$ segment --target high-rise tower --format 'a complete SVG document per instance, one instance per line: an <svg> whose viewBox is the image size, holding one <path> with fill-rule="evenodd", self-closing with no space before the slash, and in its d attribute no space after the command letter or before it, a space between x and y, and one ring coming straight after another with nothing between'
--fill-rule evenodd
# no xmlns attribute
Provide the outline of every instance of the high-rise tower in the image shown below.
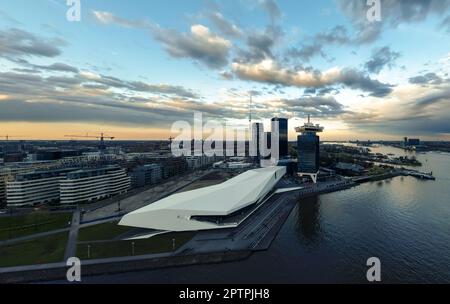
<svg viewBox="0 0 450 304"><path fill-rule="evenodd" d="M300 127L296 127L296 132L301 133L297 138L298 164L298 172L299 176L309 175L315 184L316 183L320 165L319 144L320 140L318 135L316 133L321 132L325 129L318 124L311 123L310 119L310 115L308 115L308 122Z"/></svg>
<svg viewBox="0 0 450 304"><path fill-rule="evenodd" d="M271 129L272 131L272 135L275 131L276 129L274 124L278 123L279 148L279 158L282 159L287 157L288 155L288 120L289 119L276 117L271 119L271 123L272 125Z"/></svg>

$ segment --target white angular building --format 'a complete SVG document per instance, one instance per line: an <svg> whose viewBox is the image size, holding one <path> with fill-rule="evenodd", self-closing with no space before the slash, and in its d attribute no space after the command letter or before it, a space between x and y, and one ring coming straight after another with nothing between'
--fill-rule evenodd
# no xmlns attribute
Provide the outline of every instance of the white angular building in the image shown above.
<svg viewBox="0 0 450 304"><path fill-rule="evenodd" d="M250 170L220 184L175 194L127 214L120 220L119 225L166 231L194 231L212 229L237 227L255 208L269 196L278 182L286 174L286 167L277 166Z"/></svg>

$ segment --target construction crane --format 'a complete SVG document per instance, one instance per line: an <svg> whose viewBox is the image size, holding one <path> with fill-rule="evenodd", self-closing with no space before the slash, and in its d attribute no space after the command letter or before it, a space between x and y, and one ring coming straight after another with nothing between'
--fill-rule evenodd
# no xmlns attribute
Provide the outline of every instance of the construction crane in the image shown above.
<svg viewBox="0 0 450 304"><path fill-rule="evenodd" d="M8 151L9 141L11 137L16 138L21 137L25 137L23 136L12 136L8 134L6 135L0 135L0 139L4 139L7 141L2 140L3 144L1 149L4 156ZM21 145L20 144L18 148L21 152L22 148Z"/></svg>
<svg viewBox="0 0 450 304"><path fill-rule="evenodd" d="M18 136L4 135L0 135L0 138L4 139L3 138L7 140L5 141L10 141L8 140L12 137L14 138L21 137L25 137L23 136Z"/></svg>
<svg viewBox="0 0 450 304"><path fill-rule="evenodd" d="M76 138L95 138L100 140L99 149L100 150L102 151L106 149L105 140L106 139L112 140L116 138L115 137L109 136L105 136L104 133L101 133L100 136L79 135L65 135L65 137Z"/></svg>
<svg viewBox="0 0 450 304"><path fill-rule="evenodd" d="M168 145L169 151L172 151L172 145L173 141L175 138L171 136L167 139L169 140L169 147ZM173 153L169 154L172 155L172 154Z"/></svg>

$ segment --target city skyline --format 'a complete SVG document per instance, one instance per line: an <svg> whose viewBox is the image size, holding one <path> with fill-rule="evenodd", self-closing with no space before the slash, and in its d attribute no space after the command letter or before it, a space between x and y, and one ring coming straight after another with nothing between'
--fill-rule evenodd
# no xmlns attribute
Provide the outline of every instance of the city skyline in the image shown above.
<svg viewBox="0 0 450 304"><path fill-rule="evenodd" d="M63 135L107 132L118 139L165 139L174 134L170 132L171 124L179 120L191 121L194 111L202 112L204 117L225 123L248 124L248 104L250 91L253 99L252 116L254 122L261 121L270 127L270 119L275 116L289 118L289 141L295 140L294 127L302 125L308 114L327 129L321 140L400 140L405 136L433 140L450 140L450 78L448 74L450 63L449 37L450 33L450 1L381 1L381 22L368 22L366 1L307 1L239 0L223 2L205 1L172 1L171 5L161 1L135 1L132 5L119 1L81 1L81 22L70 22L65 18L68 7L64 0L2 2L0 25L0 134L33 139L65 139Z"/></svg>

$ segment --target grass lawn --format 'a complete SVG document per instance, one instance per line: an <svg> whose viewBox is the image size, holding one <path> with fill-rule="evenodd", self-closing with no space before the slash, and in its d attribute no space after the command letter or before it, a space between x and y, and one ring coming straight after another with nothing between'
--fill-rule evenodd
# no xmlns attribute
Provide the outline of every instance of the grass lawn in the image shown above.
<svg viewBox="0 0 450 304"><path fill-rule="evenodd" d="M378 166L374 165L376 166L371 167L368 172L369 175L378 175L386 173L387 172L391 170L389 169L388 169Z"/></svg>
<svg viewBox="0 0 450 304"><path fill-rule="evenodd" d="M121 226L118 225L117 222L111 222L109 223L105 223L87 227L79 230L78 237L78 242L98 241L101 240L111 240L120 235L134 228L133 227Z"/></svg>
<svg viewBox="0 0 450 304"><path fill-rule="evenodd" d="M81 259L88 259L88 244L90 247L89 249L90 253L90 259L107 258L111 257L132 256L132 244L134 241L134 255L139 255L159 253L173 251L173 239L175 239L175 250L182 246L194 236L195 232L179 232L177 233L169 233L155 236L149 239L136 240L132 241L121 241L101 242L86 244L78 244L77 249L77 256Z"/></svg>
<svg viewBox="0 0 450 304"><path fill-rule="evenodd" d="M0 217L0 240L4 240L21 237L34 234L68 227L68 223L72 218L72 213L60 213L38 212L34 212L26 215L9 217L10 216L4 216Z"/></svg>
<svg viewBox="0 0 450 304"><path fill-rule="evenodd" d="M41 264L48 263L59 262L63 260L68 234L67 232L62 232L54 235L43 237L20 243L7 246L0 246L0 267L7 267L25 265Z"/></svg>

